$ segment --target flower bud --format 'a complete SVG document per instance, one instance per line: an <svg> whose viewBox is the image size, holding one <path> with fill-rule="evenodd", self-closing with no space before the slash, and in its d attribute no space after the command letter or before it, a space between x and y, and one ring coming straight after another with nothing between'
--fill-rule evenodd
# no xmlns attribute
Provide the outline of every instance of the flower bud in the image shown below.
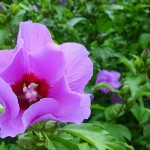
<svg viewBox="0 0 150 150"><path fill-rule="evenodd" d="M128 98L126 104L126 106L130 108L131 107L134 105L135 101L133 98Z"/></svg>
<svg viewBox="0 0 150 150"><path fill-rule="evenodd" d="M12 14L17 14L19 12L20 8L20 6L18 4L14 3L11 5L11 10Z"/></svg>
<svg viewBox="0 0 150 150"><path fill-rule="evenodd" d="M148 79L147 75L143 75L142 74L141 79L140 85L143 85L147 83L149 79Z"/></svg>
<svg viewBox="0 0 150 150"><path fill-rule="evenodd" d="M125 94L130 93L130 89L129 85L125 84L122 88L122 92Z"/></svg>
<svg viewBox="0 0 150 150"><path fill-rule="evenodd" d="M0 14L0 23L4 24L5 23L7 19L6 15Z"/></svg>
<svg viewBox="0 0 150 150"><path fill-rule="evenodd" d="M117 114L117 112L115 109L113 111L112 109L110 113L112 114L110 114L111 118L115 118Z"/></svg>
<svg viewBox="0 0 150 150"><path fill-rule="evenodd" d="M149 54L149 50L147 49L146 49L142 52L141 57L143 61L147 61L145 60L147 59Z"/></svg>
<svg viewBox="0 0 150 150"><path fill-rule="evenodd" d="M24 135L19 135L18 137L18 141L17 142L19 146L20 147L24 149L30 149L28 150L33 149L34 149L35 145L34 143L36 140L28 136L27 137L24 133Z"/></svg>
<svg viewBox="0 0 150 150"><path fill-rule="evenodd" d="M137 70L141 71L141 70L144 66L144 62L138 57L136 57L136 59L134 63L135 66Z"/></svg>
<svg viewBox="0 0 150 150"><path fill-rule="evenodd" d="M147 59L146 62L146 66L150 66L150 59Z"/></svg>
<svg viewBox="0 0 150 150"><path fill-rule="evenodd" d="M3 9L3 6L1 2L0 5L0 10Z"/></svg>
<svg viewBox="0 0 150 150"><path fill-rule="evenodd" d="M48 131L52 133L55 132L56 128L56 122L54 121L48 121L45 123L44 130L47 131Z"/></svg>

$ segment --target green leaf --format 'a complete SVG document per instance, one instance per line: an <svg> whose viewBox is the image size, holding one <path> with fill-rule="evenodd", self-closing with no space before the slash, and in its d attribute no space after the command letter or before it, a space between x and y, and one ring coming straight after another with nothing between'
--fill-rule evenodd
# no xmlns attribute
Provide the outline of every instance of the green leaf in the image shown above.
<svg viewBox="0 0 150 150"><path fill-rule="evenodd" d="M8 31L5 27L1 26L0 27L0 45L2 45L3 44L5 39L9 36L7 34L8 32Z"/></svg>
<svg viewBox="0 0 150 150"><path fill-rule="evenodd" d="M19 6L25 10L29 11L30 9L28 7L21 3L19 3Z"/></svg>
<svg viewBox="0 0 150 150"><path fill-rule="evenodd" d="M78 145L80 150L97 150L93 147L90 147L88 143L83 143Z"/></svg>
<svg viewBox="0 0 150 150"><path fill-rule="evenodd" d="M121 62L125 65L126 65L127 68L135 74L136 74L136 70L134 66L133 60L128 60L127 58L123 57L120 58L120 62Z"/></svg>
<svg viewBox="0 0 150 150"><path fill-rule="evenodd" d="M86 10L90 15L92 13L93 5L93 3L91 2L86 2Z"/></svg>
<svg viewBox="0 0 150 150"><path fill-rule="evenodd" d="M138 88L137 92L135 96L138 98L143 97L141 96L145 96L149 98L150 98L150 91L149 93L150 89L150 84L148 81L147 83L139 87L139 90Z"/></svg>
<svg viewBox="0 0 150 150"><path fill-rule="evenodd" d="M149 47L150 45L150 34L148 33L145 33L141 34L139 38L139 42L142 48L144 49Z"/></svg>
<svg viewBox="0 0 150 150"><path fill-rule="evenodd" d="M105 131L101 125L97 124L91 124L85 123L81 125L76 125L74 124L68 125L63 128L59 129L60 130L65 131L69 133L79 137L89 143L96 147L99 150L107 150L105 149L112 150L125 150L125 148L130 149L134 149L130 147L127 148L127 146L125 144L121 143L114 138L109 136L108 132Z"/></svg>
<svg viewBox="0 0 150 150"><path fill-rule="evenodd" d="M99 32L103 32L107 34L111 33L111 32L115 30L112 28L113 26L111 19L106 15L103 15L103 16L98 19L97 19L96 23L97 27L97 29Z"/></svg>
<svg viewBox="0 0 150 150"><path fill-rule="evenodd" d="M115 10L123 10L124 9L123 5L121 5L111 4L109 7L110 9Z"/></svg>
<svg viewBox="0 0 150 150"><path fill-rule="evenodd" d="M125 82L124 84L129 86L131 93L132 98L137 99L143 96L149 97L150 99L150 91L149 93L150 89L150 84L147 80L147 76L143 74L144 75L142 75L127 77Z"/></svg>
<svg viewBox="0 0 150 150"><path fill-rule="evenodd" d="M131 111L139 123L144 123L148 121L150 116L150 114L147 108L141 107L136 104L132 107Z"/></svg>
<svg viewBox="0 0 150 150"><path fill-rule="evenodd" d="M110 45L105 45L109 43L107 42L111 42L112 41L107 41L109 40L105 41L103 45L101 47L97 48L97 49L94 53L95 57L100 58L104 61L109 58L112 57L113 57L114 53L114 50L108 47L112 46Z"/></svg>
<svg viewBox="0 0 150 150"><path fill-rule="evenodd" d="M73 18L68 21L67 24L72 27L73 27L78 23L84 20L86 20L86 18L82 17L76 17L78 18Z"/></svg>
<svg viewBox="0 0 150 150"><path fill-rule="evenodd" d="M123 109L120 113L120 111L123 105L119 104L114 104L116 105L112 105L106 108L104 112L105 116L105 118L109 121L113 120L123 115L124 113Z"/></svg>
<svg viewBox="0 0 150 150"><path fill-rule="evenodd" d="M18 141L17 142L18 146L24 149L32 149L36 146L37 142L36 144L37 138L38 137L27 133L25 133L23 134L18 135Z"/></svg>
<svg viewBox="0 0 150 150"><path fill-rule="evenodd" d="M65 11L65 7L62 5L53 5L53 8L56 10L58 17L59 20L62 20L63 14L64 9Z"/></svg>
<svg viewBox="0 0 150 150"><path fill-rule="evenodd" d="M123 6L114 4L110 4L112 5L106 6L108 5L104 6L104 11L109 17L109 19L110 17L113 21L115 16L114 14L114 11L121 10L125 9L124 8Z"/></svg>
<svg viewBox="0 0 150 150"><path fill-rule="evenodd" d="M7 18L7 16L2 14L0 14L0 23L2 23L2 24L6 22Z"/></svg>
<svg viewBox="0 0 150 150"><path fill-rule="evenodd" d="M12 5L11 3L11 13L15 15L15 14L19 12L20 8L20 7L17 3L13 3Z"/></svg>
<svg viewBox="0 0 150 150"><path fill-rule="evenodd" d="M5 142L2 142L0 145L0 150L8 150L5 144Z"/></svg>
<svg viewBox="0 0 150 150"><path fill-rule="evenodd" d="M115 137L119 140L124 141L122 142L126 142L126 140L127 138L130 142L131 138L131 133L129 129L127 127L120 124L105 123L102 125L104 125L104 129L108 131L109 132L111 136Z"/></svg>
<svg viewBox="0 0 150 150"><path fill-rule="evenodd" d="M92 93L93 93L99 89L102 88L106 88L115 93L118 93L119 91L113 88L113 87L106 83L102 82L103 83L100 83L96 85L92 88Z"/></svg>
<svg viewBox="0 0 150 150"><path fill-rule="evenodd" d="M98 104L92 104L91 107L91 109L95 109L104 110L106 108Z"/></svg>
<svg viewBox="0 0 150 150"><path fill-rule="evenodd" d="M48 150L57 150L53 142L47 137L46 139L45 146Z"/></svg>
<svg viewBox="0 0 150 150"><path fill-rule="evenodd" d="M49 150L60 150L58 149L63 150L79 150L78 144L77 146L75 143L74 143L68 140L62 138L56 137L58 136L51 137L51 139L48 138L46 134L45 133L46 140L45 147Z"/></svg>
<svg viewBox="0 0 150 150"><path fill-rule="evenodd" d="M150 124L148 124L144 126L143 133L144 137L148 142L149 144L150 140Z"/></svg>
<svg viewBox="0 0 150 150"><path fill-rule="evenodd" d="M113 42L110 40L105 40L104 44L97 48L95 48L97 49L93 51L94 58L97 58L102 60L102 64L101 65L105 68L107 65L108 67L108 62L110 58L114 57L115 53L113 49L109 48L112 47L111 43Z"/></svg>
<svg viewBox="0 0 150 150"><path fill-rule="evenodd" d="M25 10L21 10L14 16L13 17L12 21L11 19L11 24L15 26L19 24L20 22L24 20L24 18L26 11Z"/></svg>
<svg viewBox="0 0 150 150"><path fill-rule="evenodd" d="M17 146L18 145L13 144L9 144L9 146L8 144L9 150L23 150Z"/></svg>

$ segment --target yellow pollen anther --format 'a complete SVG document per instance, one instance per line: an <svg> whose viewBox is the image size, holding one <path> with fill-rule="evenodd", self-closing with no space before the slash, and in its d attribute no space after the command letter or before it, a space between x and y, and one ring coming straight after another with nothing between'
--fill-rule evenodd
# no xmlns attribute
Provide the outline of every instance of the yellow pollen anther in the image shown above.
<svg viewBox="0 0 150 150"><path fill-rule="evenodd" d="M27 87L25 83L24 82L23 87Z"/></svg>
<svg viewBox="0 0 150 150"><path fill-rule="evenodd" d="M35 84L34 88L37 88L38 86L38 84Z"/></svg>

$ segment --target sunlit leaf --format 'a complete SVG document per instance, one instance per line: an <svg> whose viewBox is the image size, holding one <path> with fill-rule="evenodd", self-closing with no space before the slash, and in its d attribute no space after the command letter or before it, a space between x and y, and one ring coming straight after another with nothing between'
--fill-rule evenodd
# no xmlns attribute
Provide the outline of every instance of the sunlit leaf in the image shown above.
<svg viewBox="0 0 150 150"><path fill-rule="evenodd" d="M79 137L89 143L96 147L99 150L107 150L105 149L112 150L124 150L126 146L126 150L127 149L133 150L133 148L125 145L126 144L121 143L114 138L109 135L103 128L101 125L95 124L86 124L78 125L70 124L72 125L64 126L66 127L59 129L61 130L69 133Z"/></svg>

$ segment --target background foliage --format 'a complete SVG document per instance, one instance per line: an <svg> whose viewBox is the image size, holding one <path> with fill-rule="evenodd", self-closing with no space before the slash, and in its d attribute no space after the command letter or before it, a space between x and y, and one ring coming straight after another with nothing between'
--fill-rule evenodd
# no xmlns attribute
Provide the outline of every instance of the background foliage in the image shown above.
<svg viewBox="0 0 150 150"><path fill-rule="evenodd" d="M0 3L0 49L11 49L15 46L19 24L21 21L32 20L32 21L44 24L48 27L55 42L59 44L66 42L77 42L83 44L90 51L90 57L94 63L94 72L93 77L87 86L85 90L88 93L94 93L94 98L91 106L92 112L91 117L80 126L79 125L55 123L50 121L43 123L37 124L29 128L26 133L15 138L0 139L0 149L5 150L39 149L60 150L103 150L107 149L112 150L130 150L134 149L143 150L150 150L150 74L150 55L149 51L150 45L150 7L149 0L124 0L120 1L114 0L97 0L85 1L87 0L73 1L69 0L64 4L63 4L56 0L6 0L8 1L2 0ZM122 86L119 90L115 90L106 84L95 86L96 75L100 69L115 70L121 73L121 82ZM116 104L112 103L112 94L117 94L122 100L122 104ZM109 87L112 92L105 94L98 90L101 87Z"/></svg>

